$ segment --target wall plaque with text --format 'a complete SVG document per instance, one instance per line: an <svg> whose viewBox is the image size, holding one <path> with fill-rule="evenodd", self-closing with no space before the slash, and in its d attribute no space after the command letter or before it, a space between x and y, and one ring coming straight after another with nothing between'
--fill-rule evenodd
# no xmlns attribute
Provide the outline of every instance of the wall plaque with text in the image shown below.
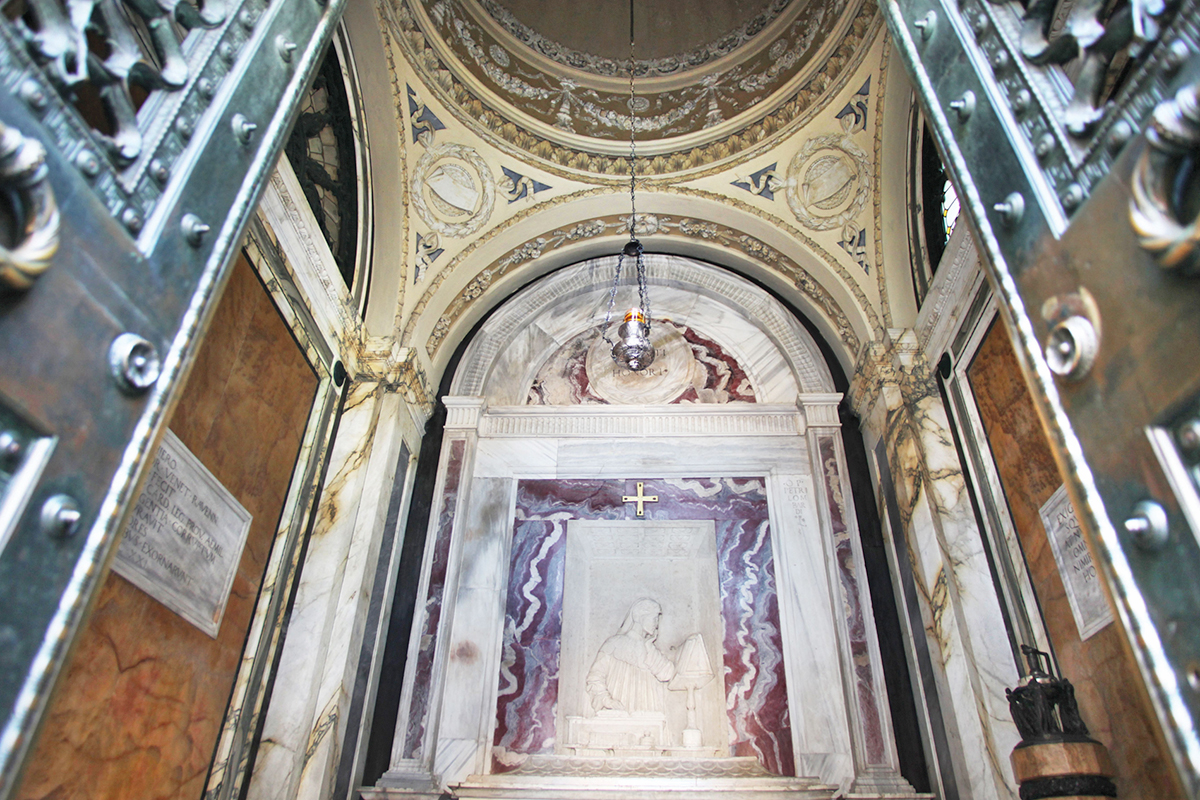
<svg viewBox="0 0 1200 800"><path fill-rule="evenodd" d="M251 516L171 431L167 430L113 562L113 570L209 635L216 638L250 527Z"/></svg>
<svg viewBox="0 0 1200 800"><path fill-rule="evenodd" d="M1060 573L1081 639L1086 640L1114 620L1096 567L1090 554L1065 486L1061 486L1041 508L1040 513L1055 560Z"/></svg>

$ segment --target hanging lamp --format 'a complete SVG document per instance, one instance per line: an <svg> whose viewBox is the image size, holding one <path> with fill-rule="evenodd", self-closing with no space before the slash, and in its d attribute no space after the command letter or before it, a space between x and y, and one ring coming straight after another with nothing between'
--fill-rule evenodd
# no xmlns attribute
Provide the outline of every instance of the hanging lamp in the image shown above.
<svg viewBox="0 0 1200 800"><path fill-rule="evenodd" d="M629 67L630 89L630 151L629 158L631 211L629 219L629 240L619 253L601 336L611 348L613 361L631 371L641 371L653 363L656 353L649 340L651 318L642 245L635 236L636 207L636 110L634 43L634 0L630 0L630 52ZM617 341L608 338L617 291L626 257L634 260L638 287L639 304L626 312L623 321L617 329Z"/></svg>

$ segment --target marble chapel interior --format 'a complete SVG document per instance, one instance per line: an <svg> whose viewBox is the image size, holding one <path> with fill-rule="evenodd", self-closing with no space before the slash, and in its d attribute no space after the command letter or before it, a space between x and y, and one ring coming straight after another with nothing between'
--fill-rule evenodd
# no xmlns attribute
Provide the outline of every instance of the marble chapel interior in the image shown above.
<svg viewBox="0 0 1200 800"><path fill-rule="evenodd" d="M14 795L22 800L507 798L513 800L808 798L1017 800L1011 753L1021 740L1006 694L1029 673L1028 645L1073 685L1082 722L1108 753L1119 798L1161 800L1185 797L1138 668L1088 553L984 269L876 0L633 0L635 93L630 94L630 4L624 0L351 0L255 211L163 440L200 464L242 513L244 545L218 607L195 618L137 582L118 555L77 637ZM635 372L614 363L603 335L641 300L633 256L613 275L630 234L630 116L637 159L632 234L642 245L654 363ZM154 509L131 516L125 542L139 542ZM1058 533L1074 524L1074 550Z"/></svg>

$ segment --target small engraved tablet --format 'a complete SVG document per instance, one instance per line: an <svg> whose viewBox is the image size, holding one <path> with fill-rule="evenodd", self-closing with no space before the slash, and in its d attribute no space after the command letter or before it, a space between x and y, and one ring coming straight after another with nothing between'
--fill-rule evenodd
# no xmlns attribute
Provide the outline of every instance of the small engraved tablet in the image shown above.
<svg viewBox="0 0 1200 800"><path fill-rule="evenodd" d="M1039 510L1066 592L1081 639L1085 640L1112 622L1113 617L1098 574L1065 487L1061 486Z"/></svg>
<svg viewBox="0 0 1200 800"><path fill-rule="evenodd" d="M171 431L167 430L112 564L115 571L210 636L216 638L250 527L251 516Z"/></svg>

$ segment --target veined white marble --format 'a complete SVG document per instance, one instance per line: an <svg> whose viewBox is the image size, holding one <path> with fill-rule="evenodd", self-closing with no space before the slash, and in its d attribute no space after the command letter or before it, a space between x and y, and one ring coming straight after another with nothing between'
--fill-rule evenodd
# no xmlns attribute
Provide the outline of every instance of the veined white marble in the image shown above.
<svg viewBox="0 0 1200 800"><path fill-rule="evenodd" d="M894 332L895 350L879 354L884 363L871 366L880 385L862 393L874 399L863 411L877 438L887 441L887 455L902 526L907 537L900 555L910 559L930 653L934 658L934 680L947 736L948 754L961 791L969 791L972 798L1009 799L1016 796L1008 755L1019 739L1008 710L1004 689L1014 685L1018 677L999 602L941 397L920 376L927 375L912 332Z"/></svg>
<svg viewBox="0 0 1200 800"><path fill-rule="evenodd" d="M287 159L281 159L264 192L260 205L260 213L272 230L287 257L305 268L293 270L295 284L322 335L331 343L356 344L363 338L362 325L354 302L340 277L337 266ZM335 346L334 350L341 350L344 358L353 359L359 348L354 346L342 347Z"/></svg>
<svg viewBox="0 0 1200 800"><path fill-rule="evenodd" d="M287 547L288 540L296 542L293 546L298 549L305 525L307 506L301 501L307 491L316 491L320 473L315 469L307 482L303 479L308 469L323 456L328 443L319 436L323 429L327 414L331 414L336 391L331 378L326 377L319 385L297 458L293 480L289 487L271 549L229 704L229 709L215 751L205 794L222 790L227 780L242 780L242 761L249 753L240 752L244 742L238 738L243 714L250 713L249 727L255 729L264 697L251 695L257 660L270 650L272 642L278 640L284 621L282 611L270 612L284 607L273 602L277 594L288 591L291 584L284 577L286 563L295 552Z"/></svg>
<svg viewBox="0 0 1200 800"><path fill-rule="evenodd" d="M948 349L951 341L963 324L967 312L980 284L985 280L974 242L966 226L956 226L947 243L941 264L944 269L939 269L932 280L927 296L922 304L914 327L921 345L926 352L936 357L932 359L935 364L940 354Z"/></svg>
<svg viewBox="0 0 1200 800"><path fill-rule="evenodd" d="M840 648L834 615L842 600L835 596L825 561L826 555L812 475L807 471L771 475L768 483L781 623L788 646L785 667L788 682L789 702L798 774L813 775L845 792L854 783L855 773L841 670L836 654Z"/></svg>
<svg viewBox="0 0 1200 800"><path fill-rule="evenodd" d="M596 306L603 307L608 272L586 263L560 272L513 299L484 325L460 366L449 399L447 432L465 447L453 461L463 469L445 567L435 566L428 554L418 598L425 598L430 575L446 575L436 631L414 622L413 645L436 638L437 657L420 701L410 686L405 689L389 785L415 768L414 755L443 788L472 786L491 770L491 732L495 717L516 485L520 478L556 479L725 476L766 477L792 735L792 762L816 772L823 785L906 797L912 791L898 776L861 552L845 561L853 579L847 584L835 550L858 538L840 443L839 396L812 339L771 297L733 275L672 256L655 265L659 284L652 287L655 313L692 327L732 353L755 385L755 403L702 405L524 406L529 383L541 362L594 324ZM818 438L838 443L835 491L813 480ZM871 718L871 752L866 753L860 707L865 701L884 718ZM430 722L418 732L403 716L428 711ZM854 639L847 632L846 606L854 609ZM839 498L836 513L821 510L835 495ZM443 446L443 471L451 451ZM407 727L408 745L399 743Z"/></svg>
<svg viewBox="0 0 1200 800"><path fill-rule="evenodd" d="M358 660L346 654L360 652L363 625L372 588L388 496L404 434L399 396L385 394L375 384L352 385L330 458L320 509L297 591L275 686L289 688L273 698L264 721L262 739L248 791L249 798L323 798L334 773L344 730L344 716L353 688Z"/></svg>
<svg viewBox="0 0 1200 800"><path fill-rule="evenodd" d="M459 577L443 603L439 640L444 641L444 659L438 663L430 709L439 709L436 730L429 729L433 751L430 773L444 788L464 786L490 770L491 728L494 719L515 487L518 478L620 478L642 474L663 477L709 475L768 476L772 530L796 764L813 772L822 784L849 789L872 773L856 746L844 676L854 669L850 643L837 629L844 600L833 562L833 547L828 515L817 512L825 496L814 489L810 449L805 443L811 436L840 437L835 410L841 395L825 394L806 398L822 427L803 435L796 407L767 408L788 423L785 431L758 423L743 427L756 411L754 405L720 408L714 417L729 433L695 437L676 435L594 437L585 421L591 408L563 407L486 408L478 418L478 439L463 427L473 476L459 504L448 571ZM694 417L708 409L661 407L603 409L599 412L616 420L660 416ZM537 426L522 435L494 424L495 418L537 420ZM871 620L865 577L860 568L856 602ZM451 411L482 408L482 398L450 398ZM896 775L888 798L912 793ZM874 691L880 709L886 715L887 703L880 679ZM876 646L867 650L877 676L883 676ZM401 758L394 763L396 777L408 768ZM841 514L854 514L848 505Z"/></svg>

